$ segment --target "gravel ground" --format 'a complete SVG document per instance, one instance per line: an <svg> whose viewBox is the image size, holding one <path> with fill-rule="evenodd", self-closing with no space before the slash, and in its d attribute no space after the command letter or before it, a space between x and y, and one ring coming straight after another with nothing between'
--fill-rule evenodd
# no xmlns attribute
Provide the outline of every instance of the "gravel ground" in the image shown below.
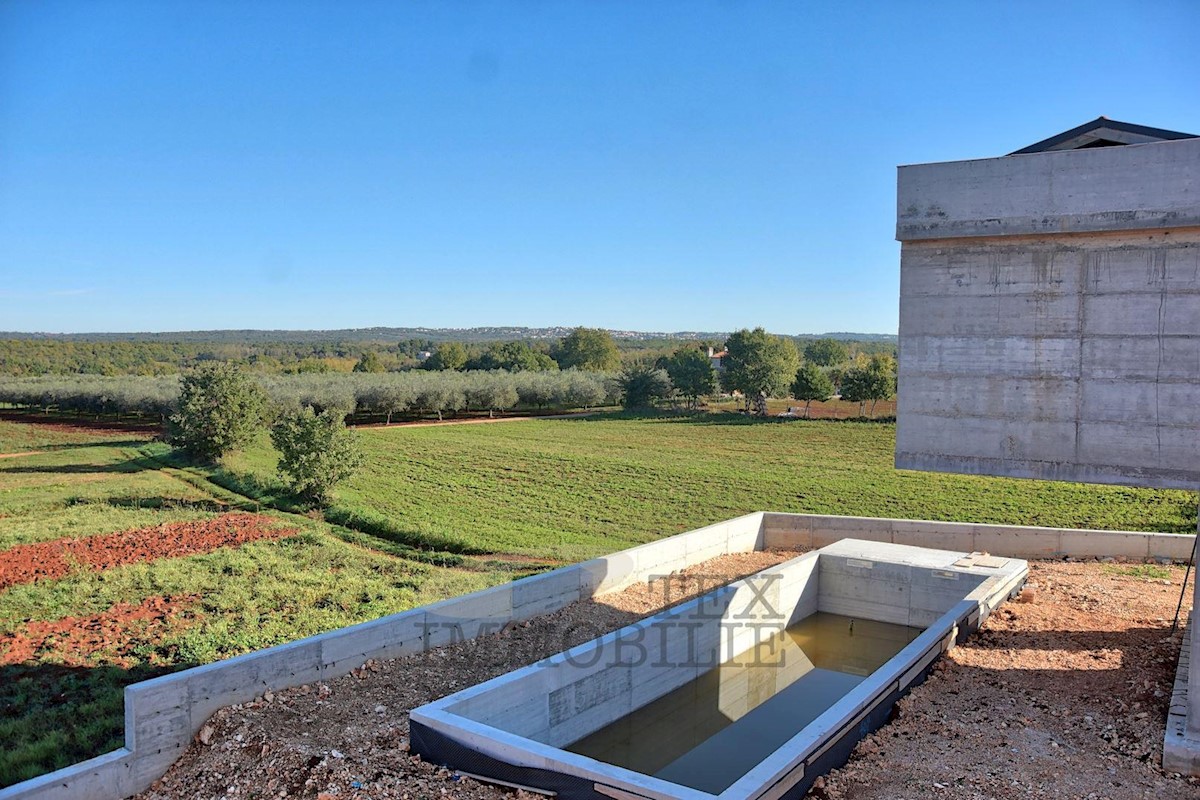
<svg viewBox="0 0 1200 800"><path fill-rule="evenodd" d="M1158 766L1179 638L1168 633L1184 570L1089 563L1032 563L1031 590L996 613L981 632L943 658L927 682L899 704L896 720L862 742L849 763L818 783L809 796L820 798L1161 798L1200 798L1199 783L1162 774ZM407 710L590 639L725 582L793 557L796 553L753 553L721 557L681 573L668 584L639 585L596 601L579 603L505 633L395 661L370 662L347 677L279 692L216 713L170 772L142 796L145 800L230 797L381 798L454 798L512 800L514 792L485 785L424 762L407 751Z"/></svg>

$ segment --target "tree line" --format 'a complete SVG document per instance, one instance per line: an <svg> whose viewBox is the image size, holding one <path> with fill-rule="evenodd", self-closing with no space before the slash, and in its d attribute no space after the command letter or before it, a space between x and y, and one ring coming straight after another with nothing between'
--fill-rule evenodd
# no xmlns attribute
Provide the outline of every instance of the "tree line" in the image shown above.
<svg viewBox="0 0 1200 800"><path fill-rule="evenodd" d="M270 402L282 408L295 409L310 406L318 411L335 410L348 414L379 417L390 423L394 417L436 415L459 412L502 412L516 409L585 408L616 403L617 380L613 374L569 370L545 373L473 372L426 372L272 375L249 376ZM0 402L32 410L104 415L130 415L165 420L180 407L181 376L161 377L139 376L42 376L19 378L0 378Z"/></svg>
<svg viewBox="0 0 1200 800"><path fill-rule="evenodd" d="M860 415L895 392L895 359L888 353L852 355L843 343L828 338L809 341L801 351L789 337L774 336L760 328L735 332L723 344L722 370L715 369L707 351L692 343L652 359L647 355L620 370L621 358L608 332L578 329L545 354L517 341L492 345L465 359L459 342L445 343L431 356L428 369L393 372L376 370L368 355L361 356L353 373L254 374L254 379L272 402L281 407L339 411L344 415L373 416L390 423L395 417L451 414L461 412L503 412L515 409L586 408L621 403L628 407L644 407L669 399L681 399L691 406L722 391L741 395L746 410L765 415L767 398L793 398L805 403L805 416L812 402L828 400L836 394L860 405ZM135 415L164 420L178 408L180 376L109 376L75 375L0 378L0 402L29 408L91 414Z"/></svg>
<svg viewBox="0 0 1200 800"><path fill-rule="evenodd" d="M608 331L579 327L557 342L515 340L480 343L412 338L391 343L340 341L323 342L291 341L184 341L180 342L58 339L0 339L0 374L17 377L47 375L176 375L208 362L233 362L259 374L320 374L346 372L392 372L412 369L470 371L549 371L573 369L612 371L620 368L623 354Z"/></svg>
<svg viewBox="0 0 1200 800"><path fill-rule="evenodd" d="M0 339L0 375L29 376L65 374L113 375L176 375L207 362L236 362L255 372L285 374L349 371L366 351L372 353L385 370L409 369L419 365L419 354L434 349L436 343L429 339L412 339L386 343L365 343L349 341L307 342L150 341L31 339Z"/></svg>
<svg viewBox="0 0 1200 800"><path fill-rule="evenodd" d="M570 369L609 371L671 355L681 346L679 339L614 338L607 330L578 328L559 339L507 339L490 342L464 339L411 337L392 340L348 338L371 331L323 332L333 338L316 338L321 332L290 332L294 338L273 340L269 336L283 336L289 332L249 331L198 332L191 334L102 334L62 337L9 336L0 340L0 374L14 377L46 375L125 375L174 376L209 362L233 362L260 374L318 374L351 372L392 372L413 369L471 371L503 369L510 372ZM826 339L850 354L890 352L894 345L883 339L846 342ZM688 348L723 347L724 337L689 341ZM811 337L784 337L806 352L813 343ZM456 332L445 331L432 335L449 336ZM165 336L181 336L180 340L168 340Z"/></svg>
<svg viewBox="0 0 1200 800"><path fill-rule="evenodd" d="M645 361L628 367L618 380L624 405L628 407L646 406L673 396L682 397L694 408L702 398L717 394L719 390L741 395L746 411L766 416L768 398L793 398L805 403L804 416L809 416L812 401L826 401L835 396L859 404L859 415L865 417L868 402L873 417L877 401L890 399L896 392L896 362L894 356L886 352L852 354L842 342L827 338L809 341L802 353L791 338L773 335L761 328L738 330L725 341L718 370L709 354L693 346L685 346L652 362Z"/></svg>

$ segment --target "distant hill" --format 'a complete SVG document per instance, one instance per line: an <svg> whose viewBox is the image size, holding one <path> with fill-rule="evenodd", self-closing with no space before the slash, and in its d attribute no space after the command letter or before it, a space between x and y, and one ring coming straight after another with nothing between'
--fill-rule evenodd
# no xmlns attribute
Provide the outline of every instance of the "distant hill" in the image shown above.
<svg viewBox="0 0 1200 800"><path fill-rule="evenodd" d="M21 340L52 340L86 342L140 342L238 344L275 343L387 342L418 339L434 341L485 342L512 340L557 340L567 335L573 328L563 326L545 327L496 326L467 328L383 327L325 330L229 330L154 332L102 332L63 334L28 332L0 332L0 339ZM696 340L724 341L729 332L711 331L648 332L624 330L609 330L615 339L629 341ZM896 335L846 332L814 334L790 334L795 339L831 338L846 341L871 342L896 342Z"/></svg>

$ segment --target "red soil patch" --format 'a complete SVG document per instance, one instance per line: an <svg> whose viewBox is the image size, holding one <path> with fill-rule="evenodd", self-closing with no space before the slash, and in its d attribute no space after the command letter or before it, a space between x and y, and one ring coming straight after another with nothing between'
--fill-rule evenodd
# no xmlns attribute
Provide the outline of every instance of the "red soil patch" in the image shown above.
<svg viewBox="0 0 1200 800"><path fill-rule="evenodd" d="M163 629L174 623L187 606L199 600L199 595L184 596L152 596L139 603L120 602L98 615L65 617L52 621L30 622L16 632L0 635L0 666L18 665L31 660L42 660L46 655L53 654L55 662L68 666L93 665L98 654L107 663L124 667L132 666L138 659L133 657L133 652L139 645L157 639Z"/></svg>
<svg viewBox="0 0 1200 800"><path fill-rule="evenodd" d="M14 547L4 552L0 565L0 590L19 584L68 575L78 565L100 570L120 565L209 552L223 547L239 545L261 539L278 539L296 533L296 528L281 527L276 519L264 515L244 513L228 513L213 519L167 523L153 527L76 539L63 539Z"/></svg>

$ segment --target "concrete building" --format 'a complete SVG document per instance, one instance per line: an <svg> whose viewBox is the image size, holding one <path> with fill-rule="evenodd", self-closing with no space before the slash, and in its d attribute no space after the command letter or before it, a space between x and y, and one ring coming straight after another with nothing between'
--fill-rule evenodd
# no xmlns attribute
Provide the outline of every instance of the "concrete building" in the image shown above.
<svg viewBox="0 0 1200 800"><path fill-rule="evenodd" d="M1193 489L1200 487L1200 137L1109 120L1103 117L1003 157L900 167L898 179L897 238L902 242L898 414L896 466L900 468ZM1200 688L1187 701L1177 700L1167 735L1166 769L1200 774ZM1200 687L1200 637L1192 637L1190 684Z"/></svg>

